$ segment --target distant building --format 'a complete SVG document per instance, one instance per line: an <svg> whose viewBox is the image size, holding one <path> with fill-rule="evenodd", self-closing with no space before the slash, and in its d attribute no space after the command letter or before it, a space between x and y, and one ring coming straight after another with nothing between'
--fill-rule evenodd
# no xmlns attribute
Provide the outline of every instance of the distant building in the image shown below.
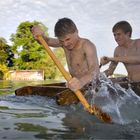
<svg viewBox="0 0 140 140"><path fill-rule="evenodd" d="M44 71L42 70L13 70L9 71L9 75L7 79L8 80L44 80Z"/></svg>

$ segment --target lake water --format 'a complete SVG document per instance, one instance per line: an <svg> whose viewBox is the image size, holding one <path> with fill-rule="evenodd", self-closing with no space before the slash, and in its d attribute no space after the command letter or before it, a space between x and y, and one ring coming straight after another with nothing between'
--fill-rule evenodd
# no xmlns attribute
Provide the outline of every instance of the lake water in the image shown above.
<svg viewBox="0 0 140 140"><path fill-rule="evenodd" d="M29 140L27 139L34 140L44 140L49 139L54 140L52 139L59 140L68 139L88 140L86 139L93 140L98 140L102 139L106 140L113 139L118 139L123 140L128 139L135 140L140 139L140 102L139 98L132 95L123 96L115 94L116 95L114 100L110 98L104 97L108 94L102 94L102 96L94 95L96 98L95 102L105 111L109 113L113 118L114 123L110 124L104 123L97 119L96 116L92 115L85 111L80 103L77 105L63 106L58 106L54 100L50 98L46 97L36 96L15 96L14 91L18 88L27 85L34 85L39 84L48 83L48 81L30 81L32 82L26 81L0 81L0 140ZM102 85L101 92L106 93L105 85Z"/></svg>

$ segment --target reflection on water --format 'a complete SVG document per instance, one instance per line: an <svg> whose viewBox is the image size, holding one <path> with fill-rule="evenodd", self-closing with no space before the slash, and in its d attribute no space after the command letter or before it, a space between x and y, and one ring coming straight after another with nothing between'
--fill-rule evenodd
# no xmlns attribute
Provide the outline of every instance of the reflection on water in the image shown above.
<svg viewBox="0 0 140 140"><path fill-rule="evenodd" d="M43 82L31 82L21 81L17 82L7 81L0 81L0 126L0 139L12 140L13 139L21 140L26 139L34 139L38 140L49 139L92 139L96 140L97 139L140 139L140 127L139 122L140 118L139 103L139 99L132 92L129 88L129 94L125 94L126 91L122 92L117 84L114 90L114 85L110 87L112 93L109 94L108 91L110 84L106 82L102 81L102 83L98 93L93 93L94 98L94 102L113 117L115 124L107 124L102 122L96 118L96 116L90 114L84 110L81 104L76 105L64 106L58 106L55 101L55 100L47 97L35 96L15 96L14 91L17 88L27 85L31 85L42 84L47 83L47 81Z"/></svg>

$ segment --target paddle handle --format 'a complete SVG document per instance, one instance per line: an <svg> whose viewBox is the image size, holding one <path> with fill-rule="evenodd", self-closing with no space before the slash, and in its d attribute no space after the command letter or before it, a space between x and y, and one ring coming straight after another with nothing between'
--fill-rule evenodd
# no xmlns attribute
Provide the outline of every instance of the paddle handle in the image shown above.
<svg viewBox="0 0 140 140"><path fill-rule="evenodd" d="M99 67L100 69L102 66L102 64L100 64Z"/></svg>
<svg viewBox="0 0 140 140"><path fill-rule="evenodd" d="M47 51L49 55L57 66L60 71L68 82L71 78L70 74L65 70L63 66L60 62L59 60L58 62L58 60L52 51L49 47L48 45L42 36L39 36L37 37L40 43L44 46ZM75 93L78 98L84 107L91 113L93 113L94 112L90 105L89 105L87 101L83 95L80 90L76 90L78 91L75 91Z"/></svg>

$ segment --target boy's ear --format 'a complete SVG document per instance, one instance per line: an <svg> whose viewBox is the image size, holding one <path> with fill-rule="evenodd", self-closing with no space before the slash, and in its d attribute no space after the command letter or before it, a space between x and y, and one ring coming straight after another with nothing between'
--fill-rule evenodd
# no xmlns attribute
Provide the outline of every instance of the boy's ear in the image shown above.
<svg viewBox="0 0 140 140"><path fill-rule="evenodd" d="M131 37L130 32L128 32L125 34L129 36L127 37Z"/></svg>

